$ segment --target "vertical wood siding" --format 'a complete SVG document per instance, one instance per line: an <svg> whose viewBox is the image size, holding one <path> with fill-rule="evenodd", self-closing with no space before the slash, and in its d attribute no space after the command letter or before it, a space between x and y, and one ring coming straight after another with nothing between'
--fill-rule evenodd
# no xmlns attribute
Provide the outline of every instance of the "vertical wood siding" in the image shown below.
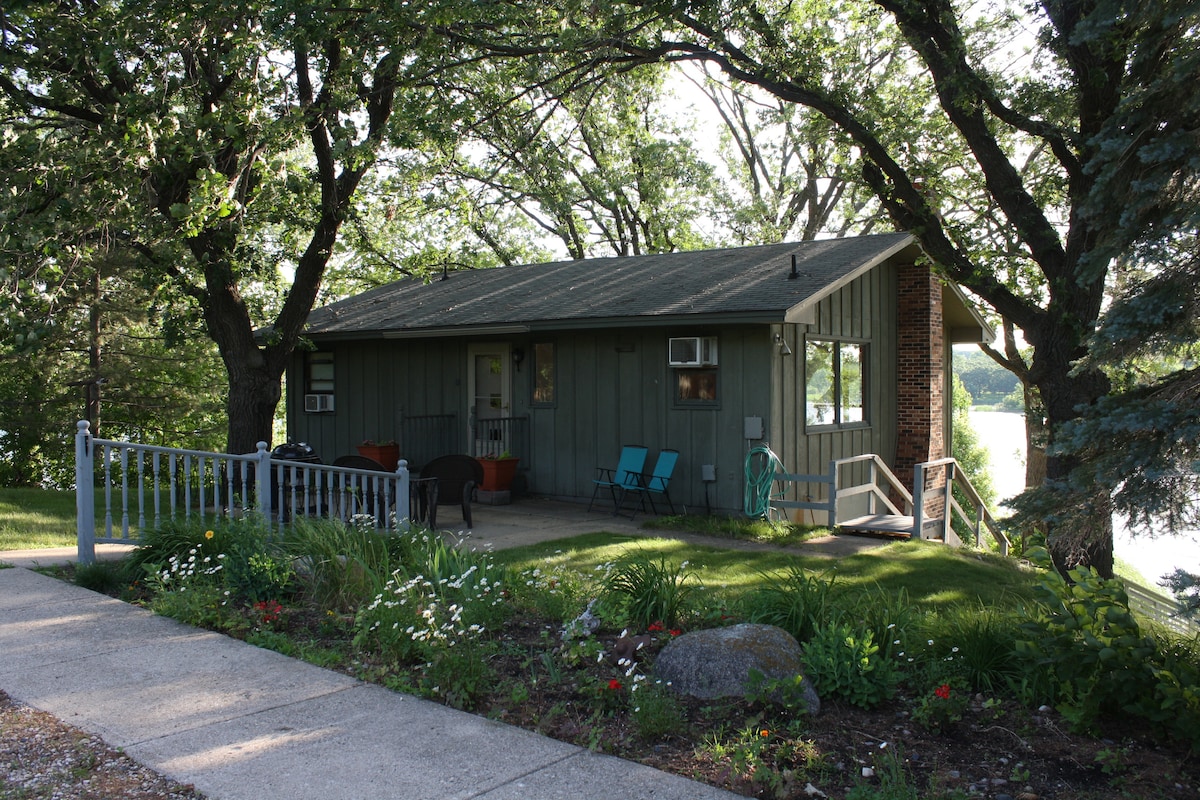
<svg viewBox="0 0 1200 800"><path fill-rule="evenodd" d="M894 457L896 442L896 275L894 267L885 265L873 270L822 300L816 308L814 324L808 325L783 324L776 327L794 353L793 357L786 357L772 370L774 399L772 428L779 433L771 438L772 448L789 472L804 474L825 474L832 460L867 453L877 453L889 464ZM845 338L867 342L867 404L868 424L864 427L808 432L805 427L804 408L805 390L804 359L806 339L809 335L820 338ZM826 493L817 485L796 489L793 500L824 499Z"/></svg>

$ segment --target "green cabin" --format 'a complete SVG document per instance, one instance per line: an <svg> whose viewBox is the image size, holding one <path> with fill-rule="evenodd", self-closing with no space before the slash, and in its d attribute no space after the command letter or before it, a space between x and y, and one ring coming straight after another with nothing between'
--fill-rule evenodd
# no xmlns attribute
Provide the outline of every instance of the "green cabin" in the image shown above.
<svg viewBox="0 0 1200 800"><path fill-rule="evenodd" d="M895 233L852 238L628 257L591 259L448 273L427 282L405 279L312 311L307 332L314 349L297 352L286 379L289 439L307 442L327 464L365 440L395 441L413 471L440 454L513 455L521 459L513 492L580 501L591 499L597 467L615 467L622 444L648 446L647 470L661 448L681 453L670 484L671 498L690 511L736 512L742 508L746 454L766 442L790 473L824 473L833 459L875 452L901 476L911 476L913 464L942 457L949 441L950 345L991 339L991 331L957 288L933 274L912 235Z"/></svg>

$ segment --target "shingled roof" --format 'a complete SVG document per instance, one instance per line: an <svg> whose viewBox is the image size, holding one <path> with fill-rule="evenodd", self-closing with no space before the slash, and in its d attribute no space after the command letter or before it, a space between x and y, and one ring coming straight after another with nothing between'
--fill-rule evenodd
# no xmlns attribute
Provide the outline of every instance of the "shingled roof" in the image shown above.
<svg viewBox="0 0 1200 800"><path fill-rule="evenodd" d="M578 260L451 273L429 283L411 279L396 282L312 311L307 334L319 338L368 338L552 330L585 327L659 324L802 321L808 310L823 297L893 255L913 245L915 238L905 232L839 239L627 257Z"/></svg>

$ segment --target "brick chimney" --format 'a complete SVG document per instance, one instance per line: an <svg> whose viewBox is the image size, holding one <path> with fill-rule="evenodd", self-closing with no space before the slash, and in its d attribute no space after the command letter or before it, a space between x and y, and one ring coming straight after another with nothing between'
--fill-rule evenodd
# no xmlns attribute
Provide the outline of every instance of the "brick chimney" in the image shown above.
<svg viewBox="0 0 1200 800"><path fill-rule="evenodd" d="M945 422L945 351L941 283L929 267L909 264L898 266L898 359L897 370L898 392L897 414L898 434L894 469L898 478L907 485L912 481L913 467L918 463L943 458L947 453Z"/></svg>

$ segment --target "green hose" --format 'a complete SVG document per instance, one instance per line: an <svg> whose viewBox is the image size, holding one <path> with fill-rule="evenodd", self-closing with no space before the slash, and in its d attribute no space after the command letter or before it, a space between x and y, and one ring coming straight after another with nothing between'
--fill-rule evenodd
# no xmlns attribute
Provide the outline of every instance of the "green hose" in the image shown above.
<svg viewBox="0 0 1200 800"><path fill-rule="evenodd" d="M783 472L782 463L766 443L751 449L746 456L745 465L744 511L747 516L757 518L770 519L772 491L776 473Z"/></svg>

